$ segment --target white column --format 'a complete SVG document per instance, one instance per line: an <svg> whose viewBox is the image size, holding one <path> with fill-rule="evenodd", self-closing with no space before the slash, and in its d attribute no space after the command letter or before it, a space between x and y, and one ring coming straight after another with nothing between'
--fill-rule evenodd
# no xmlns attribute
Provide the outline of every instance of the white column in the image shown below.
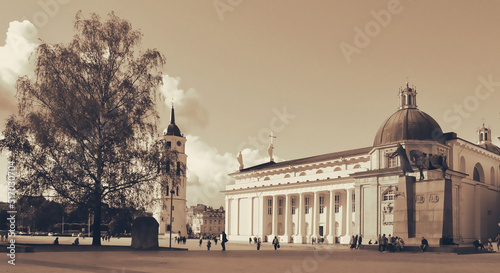
<svg viewBox="0 0 500 273"><path fill-rule="evenodd" d="M303 202L304 197L304 193L300 193L298 199L298 208L297 206L298 214L298 232L294 239L294 243L298 243L301 244L303 243L304 229L304 200Z"/></svg>
<svg viewBox="0 0 500 273"><path fill-rule="evenodd" d="M363 218L362 209L362 205L361 207L362 202L361 187L355 187L354 191L355 195L355 229L354 233L357 234L361 235L362 233L362 225L364 220Z"/></svg>
<svg viewBox="0 0 500 273"><path fill-rule="evenodd" d="M258 234L257 234L262 240L263 242L264 236L264 196L260 195L262 196L259 196L258 205Z"/></svg>
<svg viewBox="0 0 500 273"><path fill-rule="evenodd" d="M278 197L277 195L273 195L272 212L272 236L271 240L274 239L274 236L277 236L278 232L277 233L278 223Z"/></svg>
<svg viewBox="0 0 500 273"><path fill-rule="evenodd" d="M291 198L290 194L287 194L285 197L285 233L284 231L285 242L289 243L290 231L291 226L290 222L291 218L290 197Z"/></svg>
<svg viewBox="0 0 500 273"><path fill-rule="evenodd" d="M227 197L226 196L225 203L226 207L225 211L226 211L225 223L225 227L226 233L227 235L231 234L230 223L230 212L231 214L230 205L230 199Z"/></svg>
<svg viewBox="0 0 500 273"><path fill-rule="evenodd" d="M250 235L254 236L254 220L255 222L254 215L254 197L250 197L249 200L250 198L251 206L251 214L250 231Z"/></svg>
<svg viewBox="0 0 500 273"><path fill-rule="evenodd" d="M351 229L352 223L352 189L347 189L346 208L346 215L345 220L346 218L346 232L345 236L349 237L351 236L352 228Z"/></svg>
<svg viewBox="0 0 500 273"><path fill-rule="evenodd" d="M319 218L319 196L318 192L314 192L313 195L314 196L313 198L314 202L312 208L313 206L312 221L312 226L311 224L312 232L312 236L313 238L317 238L318 236L318 232L319 226L318 228Z"/></svg>
<svg viewBox="0 0 500 273"><path fill-rule="evenodd" d="M236 203L237 203L236 207L237 221L236 225L237 227L237 235L240 235L240 217L241 217L239 212L240 210L240 200L242 199L238 198Z"/></svg>
<svg viewBox="0 0 500 273"><path fill-rule="evenodd" d="M335 243L335 236L336 238L335 229L335 191L331 189L330 194L330 201L328 211L328 223L329 227L327 239L327 242L331 244Z"/></svg>

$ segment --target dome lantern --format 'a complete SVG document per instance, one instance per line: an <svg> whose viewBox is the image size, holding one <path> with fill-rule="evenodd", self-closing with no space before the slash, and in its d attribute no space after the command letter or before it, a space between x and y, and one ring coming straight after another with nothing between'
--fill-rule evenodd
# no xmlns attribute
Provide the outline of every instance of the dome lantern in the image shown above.
<svg viewBox="0 0 500 273"><path fill-rule="evenodd" d="M406 82L406 87L405 89L401 89L399 93L400 103L399 109L417 109L416 100L416 91L415 87L411 88L409 86L408 82Z"/></svg>

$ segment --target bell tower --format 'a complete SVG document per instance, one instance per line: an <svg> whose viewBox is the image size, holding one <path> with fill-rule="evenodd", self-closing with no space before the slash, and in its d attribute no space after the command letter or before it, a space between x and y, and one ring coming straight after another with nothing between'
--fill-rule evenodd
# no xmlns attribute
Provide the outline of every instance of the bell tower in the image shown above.
<svg viewBox="0 0 500 273"><path fill-rule="evenodd" d="M163 131L163 137L166 143L166 149L170 152L175 151L173 159L177 162L170 162L169 168L175 168L169 172L171 174L160 178L166 180L166 189L162 189L161 208L160 219L157 219L159 223L159 234L164 234L168 235L172 229L172 234L183 236L187 236L186 225L186 187L187 183L186 174L187 155L185 153L186 138L181 133L180 129L175 123L175 114L173 105L172 104L170 125ZM172 220L170 216L172 213Z"/></svg>

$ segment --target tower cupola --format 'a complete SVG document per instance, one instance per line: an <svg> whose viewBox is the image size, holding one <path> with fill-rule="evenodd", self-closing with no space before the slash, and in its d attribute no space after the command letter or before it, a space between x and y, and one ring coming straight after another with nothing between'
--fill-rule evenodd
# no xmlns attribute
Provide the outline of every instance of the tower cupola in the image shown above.
<svg viewBox="0 0 500 273"><path fill-rule="evenodd" d="M481 128L477 131L478 135L478 140L477 144L482 145L480 144L491 143L491 129L485 127L484 122Z"/></svg>
<svg viewBox="0 0 500 273"><path fill-rule="evenodd" d="M400 100L400 104L399 109L417 109L416 98L416 91L415 87L410 88L408 82L406 82L406 88L404 89L400 89L399 96Z"/></svg>

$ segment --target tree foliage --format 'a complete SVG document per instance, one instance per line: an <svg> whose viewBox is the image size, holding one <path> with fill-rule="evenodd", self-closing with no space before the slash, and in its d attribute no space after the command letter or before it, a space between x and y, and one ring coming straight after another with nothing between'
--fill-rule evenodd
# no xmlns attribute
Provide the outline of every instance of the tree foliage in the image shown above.
<svg viewBox="0 0 500 273"><path fill-rule="evenodd" d="M106 204L112 207L123 207L127 206L142 207L150 203L156 189L159 175L166 169L165 164L177 162L175 152L165 153L165 141L155 140L158 116L155 108L156 92L162 78L160 70L166 59L155 49L140 50L141 33L133 29L130 23L111 13L106 21L102 22L98 15L94 14L87 20L80 11L76 16L75 25L76 34L69 44L54 44L42 43L35 51L35 78L22 77L16 83L19 113L9 118L0 147L11 151L10 160L15 161L18 172L17 186L20 194L35 195L51 192L72 203L88 207L94 216L93 245L100 245L101 205Z"/></svg>

